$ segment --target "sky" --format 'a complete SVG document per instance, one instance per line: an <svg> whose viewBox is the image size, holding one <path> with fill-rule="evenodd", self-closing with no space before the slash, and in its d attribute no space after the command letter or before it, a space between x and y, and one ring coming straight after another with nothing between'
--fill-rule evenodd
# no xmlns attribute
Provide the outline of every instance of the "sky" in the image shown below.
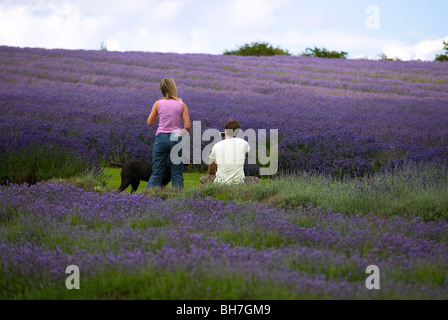
<svg viewBox="0 0 448 320"><path fill-rule="evenodd" d="M103 43L109 51L132 51L221 54L226 50L233 50L247 43L257 42L267 42L297 55L309 47L316 47L349 52L349 58L377 58L381 53L404 60L434 60L436 54L443 53L443 41L448 41L448 0L228 0L0 0L0 46L99 50Z"/></svg>

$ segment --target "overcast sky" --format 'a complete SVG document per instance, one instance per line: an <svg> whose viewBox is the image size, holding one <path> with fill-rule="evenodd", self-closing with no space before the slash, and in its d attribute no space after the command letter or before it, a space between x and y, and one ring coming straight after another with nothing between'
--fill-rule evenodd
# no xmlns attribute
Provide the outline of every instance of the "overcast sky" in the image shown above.
<svg viewBox="0 0 448 320"><path fill-rule="evenodd" d="M220 54L227 49L234 49L238 46L255 41L266 41L296 54L314 46L341 51L348 51L350 58L370 57L375 58L381 53L407 60L415 59L434 60L436 53L442 53L443 40L448 41L448 0L247 0L28 0L0 0L0 44L9 46L99 50L104 41L109 51L134 51Z"/></svg>

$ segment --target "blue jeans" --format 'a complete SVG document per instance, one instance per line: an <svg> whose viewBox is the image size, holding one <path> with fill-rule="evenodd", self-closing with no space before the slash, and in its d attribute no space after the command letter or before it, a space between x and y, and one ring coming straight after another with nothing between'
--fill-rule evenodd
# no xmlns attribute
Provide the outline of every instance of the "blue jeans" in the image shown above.
<svg viewBox="0 0 448 320"><path fill-rule="evenodd" d="M173 147L179 143L182 143L182 137L178 136L176 141L170 141L171 135L170 133L160 133L156 136L153 147L152 174L148 183L147 188L161 187L164 174L167 164L168 159L171 151ZM170 164L172 184L173 187L181 189L184 187L183 172L184 167L182 162L179 164L173 164L170 158ZM182 157L182 148L179 152L179 157Z"/></svg>

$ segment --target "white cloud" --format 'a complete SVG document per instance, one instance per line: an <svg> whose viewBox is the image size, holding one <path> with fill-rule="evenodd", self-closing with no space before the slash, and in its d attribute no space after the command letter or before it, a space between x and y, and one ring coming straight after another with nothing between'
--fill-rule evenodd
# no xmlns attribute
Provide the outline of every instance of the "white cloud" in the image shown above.
<svg viewBox="0 0 448 320"><path fill-rule="evenodd" d="M102 0L98 1L88 1L84 0L72 1L62 1L55 0L46 2L40 1L34 2L28 1L28 5L0 4L0 44L23 47L27 46L34 47L78 49L99 49L102 42L106 41L109 50L131 51L136 50L156 50L169 51L179 49L172 43L178 35L174 35L176 26L181 25L180 14L189 0L152 1L132 0L111 2ZM179 23L175 20L179 18Z"/></svg>
<svg viewBox="0 0 448 320"><path fill-rule="evenodd" d="M398 58L402 60L411 60L415 57L414 52L412 46L409 46L402 42L398 41L394 41L394 42L383 46L382 54L383 52L387 57L392 58Z"/></svg>
<svg viewBox="0 0 448 320"><path fill-rule="evenodd" d="M213 51L213 47L212 43L213 43L214 36L213 32L210 32L210 30L198 27L194 27L190 32L190 37L191 41L190 42L191 52L202 53L207 52L211 52Z"/></svg>
<svg viewBox="0 0 448 320"><path fill-rule="evenodd" d="M36 6L19 6L15 7L7 6L0 6L0 43L15 46L21 46L74 49L85 48L95 31L100 29L105 20L100 18L95 19L81 16L80 11L78 7L65 2L59 5L52 3L47 4L36 13Z"/></svg>
<svg viewBox="0 0 448 320"><path fill-rule="evenodd" d="M160 17L161 19L166 18L177 18L181 12L183 8L186 3L181 1L164 1L166 2L161 2L158 7L154 10L155 16L156 17Z"/></svg>
<svg viewBox="0 0 448 320"><path fill-rule="evenodd" d="M306 47L324 47L330 50L345 51L349 52L350 58L360 58L368 56L372 59L378 58L381 53L385 53L388 57L395 58L399 58L402 60L419 60L433 61L437 55L443 52L443 41L448 41L448 37L436 39L426 39L421 41L414 45L409 45L401 41L393 39L388 39L347 32L331 30L322 30L314 32L305 33L297 29L291 29L272 39L278 42L285 48L287 48L296 53Z"/></svg>
<svg viewBox="0 0 448 320"><path fill-rule="evenodd" d="M18 22L17 17L27 15L27 7L21 6L16 7L9 10L5 10L3 6L0 6L0 43L6 43L10 45L18 45L18 37L21 33L22 25Z"/></svg>
<svg viewBox="0 0 448 320"><path fill-rule="evenodd" d="M295 53L299 53L307 47L316 47L321 48L323 47L329 50L344 51L349 53L350 57L367 56L370 52L370 56L379 54L383 46L394 40L389 40L360 34L327 29L311 32L303 32L299 29L289 29L281 34L275 39L280 43L282 47L287 48Z"/></svg>
<svg viewBox="0 0 448 320"><path fill-rule="evenodd" d="M383 47L383 51L388 57L395 58L397 57L403 60L434 60L437 54L441 54L443 51L443 41L448 41L448 36L444 38L434 39L426 39L414 45L409 45L405 43L397 41L393 43L388 44Z"/></svg>
<svg viewBox="0 0 448 320"><path fill-rule="evenodd" d="M260 30L260 29L264 30L273 27L278 21L275 16L278 10L290 6L290 0L234 0L229 4L228 21L230 27L238 29L252 30L255 29Z"/></svg>
<svg viewBox="0 0 448 320"><path fill-rule="evenodd" d="M302 0L142 0L94 0L13 0L0 3L0 45L77 49L99 49L102 42L106 43L109 50L124 51L149 51L191 53L210 53L217 54L245 43L256 41L267 41L297 54L307 47L317 46L333 50L348 51L351 57L369 56L376 57L383 52L390 56L408 60L413 59L433 60L436 54L442 52L442 39L426 39L414 45L393 39L388 39L364 33L349 26L345 26L342 18L335 17L329 13L313 12L307 9L307 3ZM424 39L421 34L418 39Z"/></svg>

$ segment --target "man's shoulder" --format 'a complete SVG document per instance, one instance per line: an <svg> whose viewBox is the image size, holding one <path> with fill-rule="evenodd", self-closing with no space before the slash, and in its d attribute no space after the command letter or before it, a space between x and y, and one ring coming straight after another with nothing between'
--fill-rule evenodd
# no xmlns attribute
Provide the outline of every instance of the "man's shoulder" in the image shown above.
<svg viewBox="0 0 448 320"><path fill-rule="evenodd" d="M239 138L234 139L240 144L244 145L248 145L249 144L246 140Z"/></svg>
<svg viewBox="0 0 448 320"><path fill-rule="evenodd" d="M249 143L245 140L240 138L233 138L229 139L225 139L218 143L221 143L230 145L241 144L245 144Z"/></svg>
<svg viewBox="0 0 448 320"><path fill-rule="evenodd" d="M225 140L221 140L223 141L217 142L217 143L213 145L213 149L222 147L224 144Z"/></svg>
<svg viewBox="0 0 448 320"><path fill-rule="evenodd" d="M213 146L213 149L216 149L230 147L234 147L237 145L248 145L248 143L246 140L239 138L235 138L231 139L226 139L221 141L217 143Z"/></svg>

